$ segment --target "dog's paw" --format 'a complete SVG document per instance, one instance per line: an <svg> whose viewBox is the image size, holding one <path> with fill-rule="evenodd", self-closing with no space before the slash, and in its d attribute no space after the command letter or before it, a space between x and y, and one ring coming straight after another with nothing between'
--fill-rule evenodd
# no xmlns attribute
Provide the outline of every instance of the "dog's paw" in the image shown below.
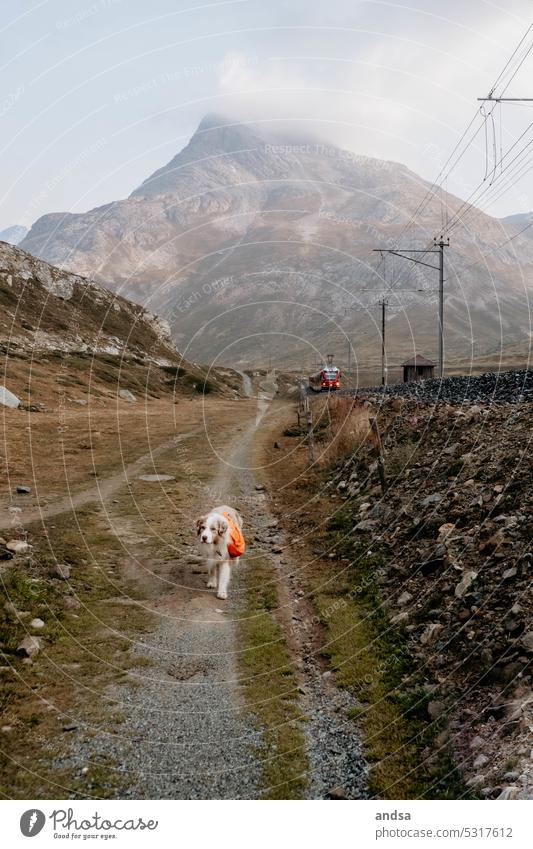
<svg viewBox="0 0 533 849"><path fill-rule="evenodd" d="M207 579L206 585L208 589L214 589L218 586L217 585L216 579L209 579L208 581Z"/></svg>
<svg viewBox="0 0 533 849"><path fill-rule="evenodd" d="M227 592L223 591L218 591L216 595L217 598L222 600L226 600L227 598Z"/></svg>

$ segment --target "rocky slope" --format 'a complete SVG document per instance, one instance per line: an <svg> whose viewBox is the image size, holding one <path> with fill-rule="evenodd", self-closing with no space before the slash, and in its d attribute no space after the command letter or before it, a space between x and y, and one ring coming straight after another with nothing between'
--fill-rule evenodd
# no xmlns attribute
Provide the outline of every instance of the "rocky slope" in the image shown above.
<svg viewBox="0 0 533 849"><path fill-rule="evenodd" d="M30 348L34 351L55 350L118 354L122 351L141 356L170 356L174 359L180 356L171 340L168 324L144 308L110 292L98 283L49 265L16 247L0 242L0 342L11 349Z"/></svg>
<svg viewBox="0 0 533 849"><path fill-rule="evenodd" d="M184 359L172 341L168 324L143 307L109 291L100 284L50 265L13 246L0 241L0 352L2 359L0 406L6 406L12 392L26 407L37 403L56 404L63 387L68 386L70 399L82 394L78 401L103 394L117 395L119 390L157 397L158 392L173 393L218 390L226 392L240 387L240 378L236 375L216 370L210 372Z"/></svg>
<svg viewBox="0 0 533 849"><path fill-rule="evenodd" d="M174 337L185 354L200 359L262 363L272 354L279 365L312 360L315 349L345 353L349 337L358 360L379 358L380 342L372 291L384 287L376 273L375 247L393 245L400 238L407 247L426 245L441 228L441 198L432 198L424 211L423 222L403 236L403 229L428 190L428 184L401 164L364 157L302 137L300 145L270 135L264 129L240 124L212 115L205 118L185 149L141 184L129 197L82 214L56 213L39 218L23 242L23 247L53 263L103 281L137 301L148 305L169 319ZM476 211L453 231L452 247L447 251L445 331L448 357L465 359L490 354L510 344L526 349L530 331L526 300L533 269L533 245L525 234L504 245L509 232L495 219ZM387 263L386 280L404 293L390 298L388 330L389 352L399 361L415 349L434 356L436 341L436 272L397 261ZM447 198L449 215L461 205L457 198Z"/></svg>
<svg viewBox="0 0 533 849"><path fill-rule="evenodd" d="M353 533L380 547L385 556L377 577L383 602L394 625L406 631L413 671L427 678L428 719L445 728L439 739L443 750L450 745L475 795L491 798L531 798L533 791L533 764L530 741L533 706L531 695L531 667L533 643L530 615L533 517L531 486L530 405L501 403L486 407L466 402L459 406L425 404L412 400L376 398L389 486L385 499L376 485L375 450L363 444L350 459L339 462L329 482L330 492L345 499L353 516Z"/></svg>

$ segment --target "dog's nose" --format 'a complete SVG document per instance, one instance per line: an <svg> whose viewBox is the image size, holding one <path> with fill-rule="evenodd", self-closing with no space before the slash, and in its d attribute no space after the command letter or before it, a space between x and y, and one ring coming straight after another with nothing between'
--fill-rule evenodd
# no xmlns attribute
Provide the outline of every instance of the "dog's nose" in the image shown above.
<svg viewBox="0 0 533 849"><path fill-rule="evenodd" d="M202 535L201 540L202 538L202 542L207 542L207 535L203 534L205 535Z"/></svg>

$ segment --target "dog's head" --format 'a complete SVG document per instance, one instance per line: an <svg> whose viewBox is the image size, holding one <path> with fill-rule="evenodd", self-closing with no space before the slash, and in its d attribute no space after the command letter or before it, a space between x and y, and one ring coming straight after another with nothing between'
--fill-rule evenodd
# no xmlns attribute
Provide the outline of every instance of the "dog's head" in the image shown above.
<svg viewBox="0 0 533 849"><path fill-rule="evenodd" d="M199 542L203 544L212 544L217 545L224 537L228 529L228 524L226 520L218 514L209 514L198 518L196 523Z"/></svg>

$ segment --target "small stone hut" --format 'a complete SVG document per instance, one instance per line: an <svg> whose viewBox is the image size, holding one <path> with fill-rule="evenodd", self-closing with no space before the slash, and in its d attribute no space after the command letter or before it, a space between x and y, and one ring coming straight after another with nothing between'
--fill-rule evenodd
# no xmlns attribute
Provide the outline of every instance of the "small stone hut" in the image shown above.
<svg viewBox="0 0 533 849"><path fill-rule="evenodd" d="M426 380L434 377L435 363L421 355L416 354L413 358L403 363L403 381L406 382Z"/></svg>

